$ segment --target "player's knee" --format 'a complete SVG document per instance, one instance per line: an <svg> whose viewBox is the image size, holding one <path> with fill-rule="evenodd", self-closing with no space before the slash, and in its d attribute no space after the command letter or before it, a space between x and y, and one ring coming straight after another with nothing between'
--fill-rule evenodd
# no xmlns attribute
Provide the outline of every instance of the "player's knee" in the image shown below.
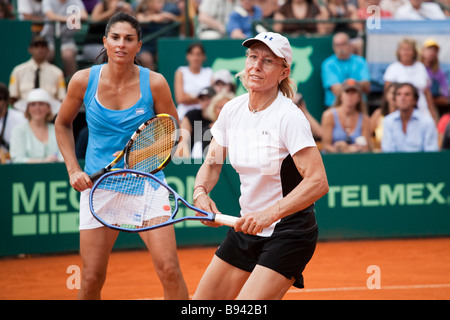
<svg viewBox="0 0 450 320"><path fill-rule="evenodd" d="M175 285L179 283L181 278L182 278L181 272L178 264L173 262L167 262L162 264L159 268L159 272L158 273L160 277L161 282L165 284L166 285Z"/></svg>
<svg viewBox="0 0 450 320"><path fill-rule="evenodd" d="M95 272L84 272L82 276L81 288L82 287L85 291L91 291L93 292L101 290L102 287L105 281L106 276L102 274Z"/></svg>

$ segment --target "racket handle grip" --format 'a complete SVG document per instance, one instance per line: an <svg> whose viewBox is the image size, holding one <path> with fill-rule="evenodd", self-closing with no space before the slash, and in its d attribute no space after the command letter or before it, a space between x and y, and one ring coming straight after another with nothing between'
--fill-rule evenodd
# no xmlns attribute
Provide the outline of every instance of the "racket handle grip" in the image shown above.
<svg viewBox="0 0 450 320"><path fill-rule="evenodd" d="M108 171L104 168L94 173L89 176L91 180L92 181L94 182L104 174Z"/></svg>
<svg viewBox="0 0 450 320"><path fill-rule="evenodd" d="M238 217L222 214L215 214L214 218L214 222L218 223L218 224L234 227L236 222L239 218Z"/></svg>

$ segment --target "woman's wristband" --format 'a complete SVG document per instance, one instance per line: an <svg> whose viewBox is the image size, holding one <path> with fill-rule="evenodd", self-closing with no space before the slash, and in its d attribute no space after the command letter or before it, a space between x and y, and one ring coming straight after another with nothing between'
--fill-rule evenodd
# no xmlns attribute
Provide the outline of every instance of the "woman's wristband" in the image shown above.
<svg viewBox="0 0 450 320"><path fill-rule="evenodd" d="M193 191L194 194L195 192L195 190L199 188L203 188L205 192L206 195L208 192L206 188L202 185L199 185L195 187Z"/></svg>
<svg viewBox="0 0 450 320"><path fill-rule="evenodd" d="M202 195L207 195L206 192L202 191L198 193L193 197L193 203L195 203L198 198Z"/></svg>

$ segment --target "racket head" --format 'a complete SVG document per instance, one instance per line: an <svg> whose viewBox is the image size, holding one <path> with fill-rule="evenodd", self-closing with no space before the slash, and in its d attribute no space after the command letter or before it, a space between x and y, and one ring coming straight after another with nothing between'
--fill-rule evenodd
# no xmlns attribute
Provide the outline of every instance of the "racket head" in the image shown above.
<svg viewBox="0 0 450 320"><path fill-rule="evenodd" d="M172 155L175 151L180 139L180 132L177 120L172 116L168 114L159 114L141 125L132 136L125 149L125 168L136 170L142 172L151 173L155 173L161 170L171 161Z"/></svg>
<svg viewBox="0 0 450 320"><path fill-rule="evenodd" d="M176 217L179 209L179 201L183 202L187 207L192 208L188 203L169 186L151 174L128 169L122 170L115 170L107 173L97 180L91 190L89 200L91 213L99 222L108 227L116 230L130 232L140 232L159 228L189 219L192 220L205 220L214 221L215 214L196 209L195 210L205 215L200 217L194 215L190 216Z"/></svg>

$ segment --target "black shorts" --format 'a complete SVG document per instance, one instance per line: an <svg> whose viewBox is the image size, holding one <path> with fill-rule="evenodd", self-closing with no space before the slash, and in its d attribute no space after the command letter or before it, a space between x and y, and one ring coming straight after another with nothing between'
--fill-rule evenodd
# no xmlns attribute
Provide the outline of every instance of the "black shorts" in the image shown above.
<svg viewBox="0 0 450 320"><path fill-rule="evenodd" d="M275 233L270 237L262 237L245 234L241 232L237 232L232 228L230 228L225 239L216 252L216 256L228 263L240 269L251 273L257 264L268 268L282 275L288 279L295 279L294 286L300 288L304 288L302 272L312 257L317 243L318 231L317 227L312 230L304 233L287 232Z"/></svg>

